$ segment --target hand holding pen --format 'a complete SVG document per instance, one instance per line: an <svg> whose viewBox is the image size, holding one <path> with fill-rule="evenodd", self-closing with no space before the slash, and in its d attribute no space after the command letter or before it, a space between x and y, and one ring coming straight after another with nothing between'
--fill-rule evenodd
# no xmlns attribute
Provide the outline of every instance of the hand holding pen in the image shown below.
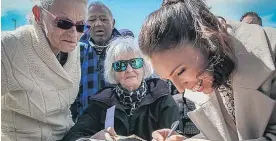
<svg viewBox="0 0 276 141"><path fill-rule="evenodd" d="M178 120L174 122L173 122L171 126L171 130L167 136L166 139L170 137L171 136L174 131L175 133L175 131L178 126L180 122Z"/></svg>
<svg viewBox="0 0 276 141"><path fill-rule="evenodd" d="M176 132L175 131L179 124L179 121L176 121L172 124L171 129L161 129L153 132L152 135L152 139L153 137L152 141L166 141L164 140L169 141L182 141L187 138L181 135Z"/></svg>

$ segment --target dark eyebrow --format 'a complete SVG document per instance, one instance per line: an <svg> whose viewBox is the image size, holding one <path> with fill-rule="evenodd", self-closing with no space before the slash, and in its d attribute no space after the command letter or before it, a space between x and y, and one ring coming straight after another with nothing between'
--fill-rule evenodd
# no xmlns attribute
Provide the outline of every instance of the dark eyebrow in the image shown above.
<svg viewBox="0 0 276 141"><path fill-rule="evenodd" d="M171 72L169 76L173 75L173 73L183 64L180 64L174 68Z"/></svg>

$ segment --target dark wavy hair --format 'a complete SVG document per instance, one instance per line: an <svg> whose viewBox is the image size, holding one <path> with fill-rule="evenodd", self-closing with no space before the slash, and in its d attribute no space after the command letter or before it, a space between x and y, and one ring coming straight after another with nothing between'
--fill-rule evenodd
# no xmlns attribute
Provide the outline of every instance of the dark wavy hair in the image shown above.
<svg viewBox="0 0 276 141"><path fill-rule="evenodd" d="M175 48L179 48L185 46L185 44L192 43L196 48L200 48L202 51L207 53L208 59L207 65L205 69L198 75L206 71L212 71L214 75L213 87L216 88L223 84L225 85L227 81L232 75L236 67L236 58L234 54L234 50L232 47L230 38L226 31L216 18L216 16L211 13L206 5L203 1L199 0L164 0L161 7L157 10L150 14L144 22L139 37L139 45L143 53L144 53L151 58L153 53L166 51Z"/></svg>

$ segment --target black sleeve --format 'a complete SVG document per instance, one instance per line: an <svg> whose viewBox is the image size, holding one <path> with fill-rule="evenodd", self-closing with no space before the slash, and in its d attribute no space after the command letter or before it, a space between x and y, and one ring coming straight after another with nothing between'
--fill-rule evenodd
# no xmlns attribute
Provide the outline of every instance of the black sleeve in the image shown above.
<svg viewBox="0 0 276 141"><path fill-rule="evenodd" d="M90 137L92 136L101 130L102 130L103 126L101 122L101 118L103 114L104 113L105 113L104 109L100 107L97 103L91 103L91 104L87 110L86 110L82 116L80 116L76 124L71 128L67 134L63 139L63 141L74 141L82 137Z"/></svg>
<svg viewBox="0 0 276 141"><path fill-rule="evenodd" d="M158 120L159 127L160 129L165 128L171 128L172 123L178 120L180 123L181 124L180 118L179 109L176 103L172 97L173 96L169 95L165 97L164 98L160 104L161 106L159 116L159 122Z"/></svg>

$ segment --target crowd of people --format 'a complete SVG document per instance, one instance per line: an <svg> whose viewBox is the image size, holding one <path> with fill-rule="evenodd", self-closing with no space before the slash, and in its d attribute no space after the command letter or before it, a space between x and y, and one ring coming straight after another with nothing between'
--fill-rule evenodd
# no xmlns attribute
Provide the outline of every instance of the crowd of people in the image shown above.
<svg viewBox="0 0 276 141"><path fill-rule="evenodd" d="M204 140L219 141L276 141L276 29L271 27L262 27L262 20L256 12L246 12L239 21L231 21L211 13L209 7L201 0L164 0L160 8L152 12L144 21L138 38L129 29L115 29L115 18L109 8L101 2L93 2L88 4L87 0L37 0L32 9L33 16L31 24L20 27L14 31L2 32L1 51L1 139L5 141L75 141L87 138L99 140L115 140L115 136L126 136L135 135L145 140L162 141ZM113 116L110 124L110 110L115 106ZM176 129L171 129L176 121L180 121Z"/></svg>

